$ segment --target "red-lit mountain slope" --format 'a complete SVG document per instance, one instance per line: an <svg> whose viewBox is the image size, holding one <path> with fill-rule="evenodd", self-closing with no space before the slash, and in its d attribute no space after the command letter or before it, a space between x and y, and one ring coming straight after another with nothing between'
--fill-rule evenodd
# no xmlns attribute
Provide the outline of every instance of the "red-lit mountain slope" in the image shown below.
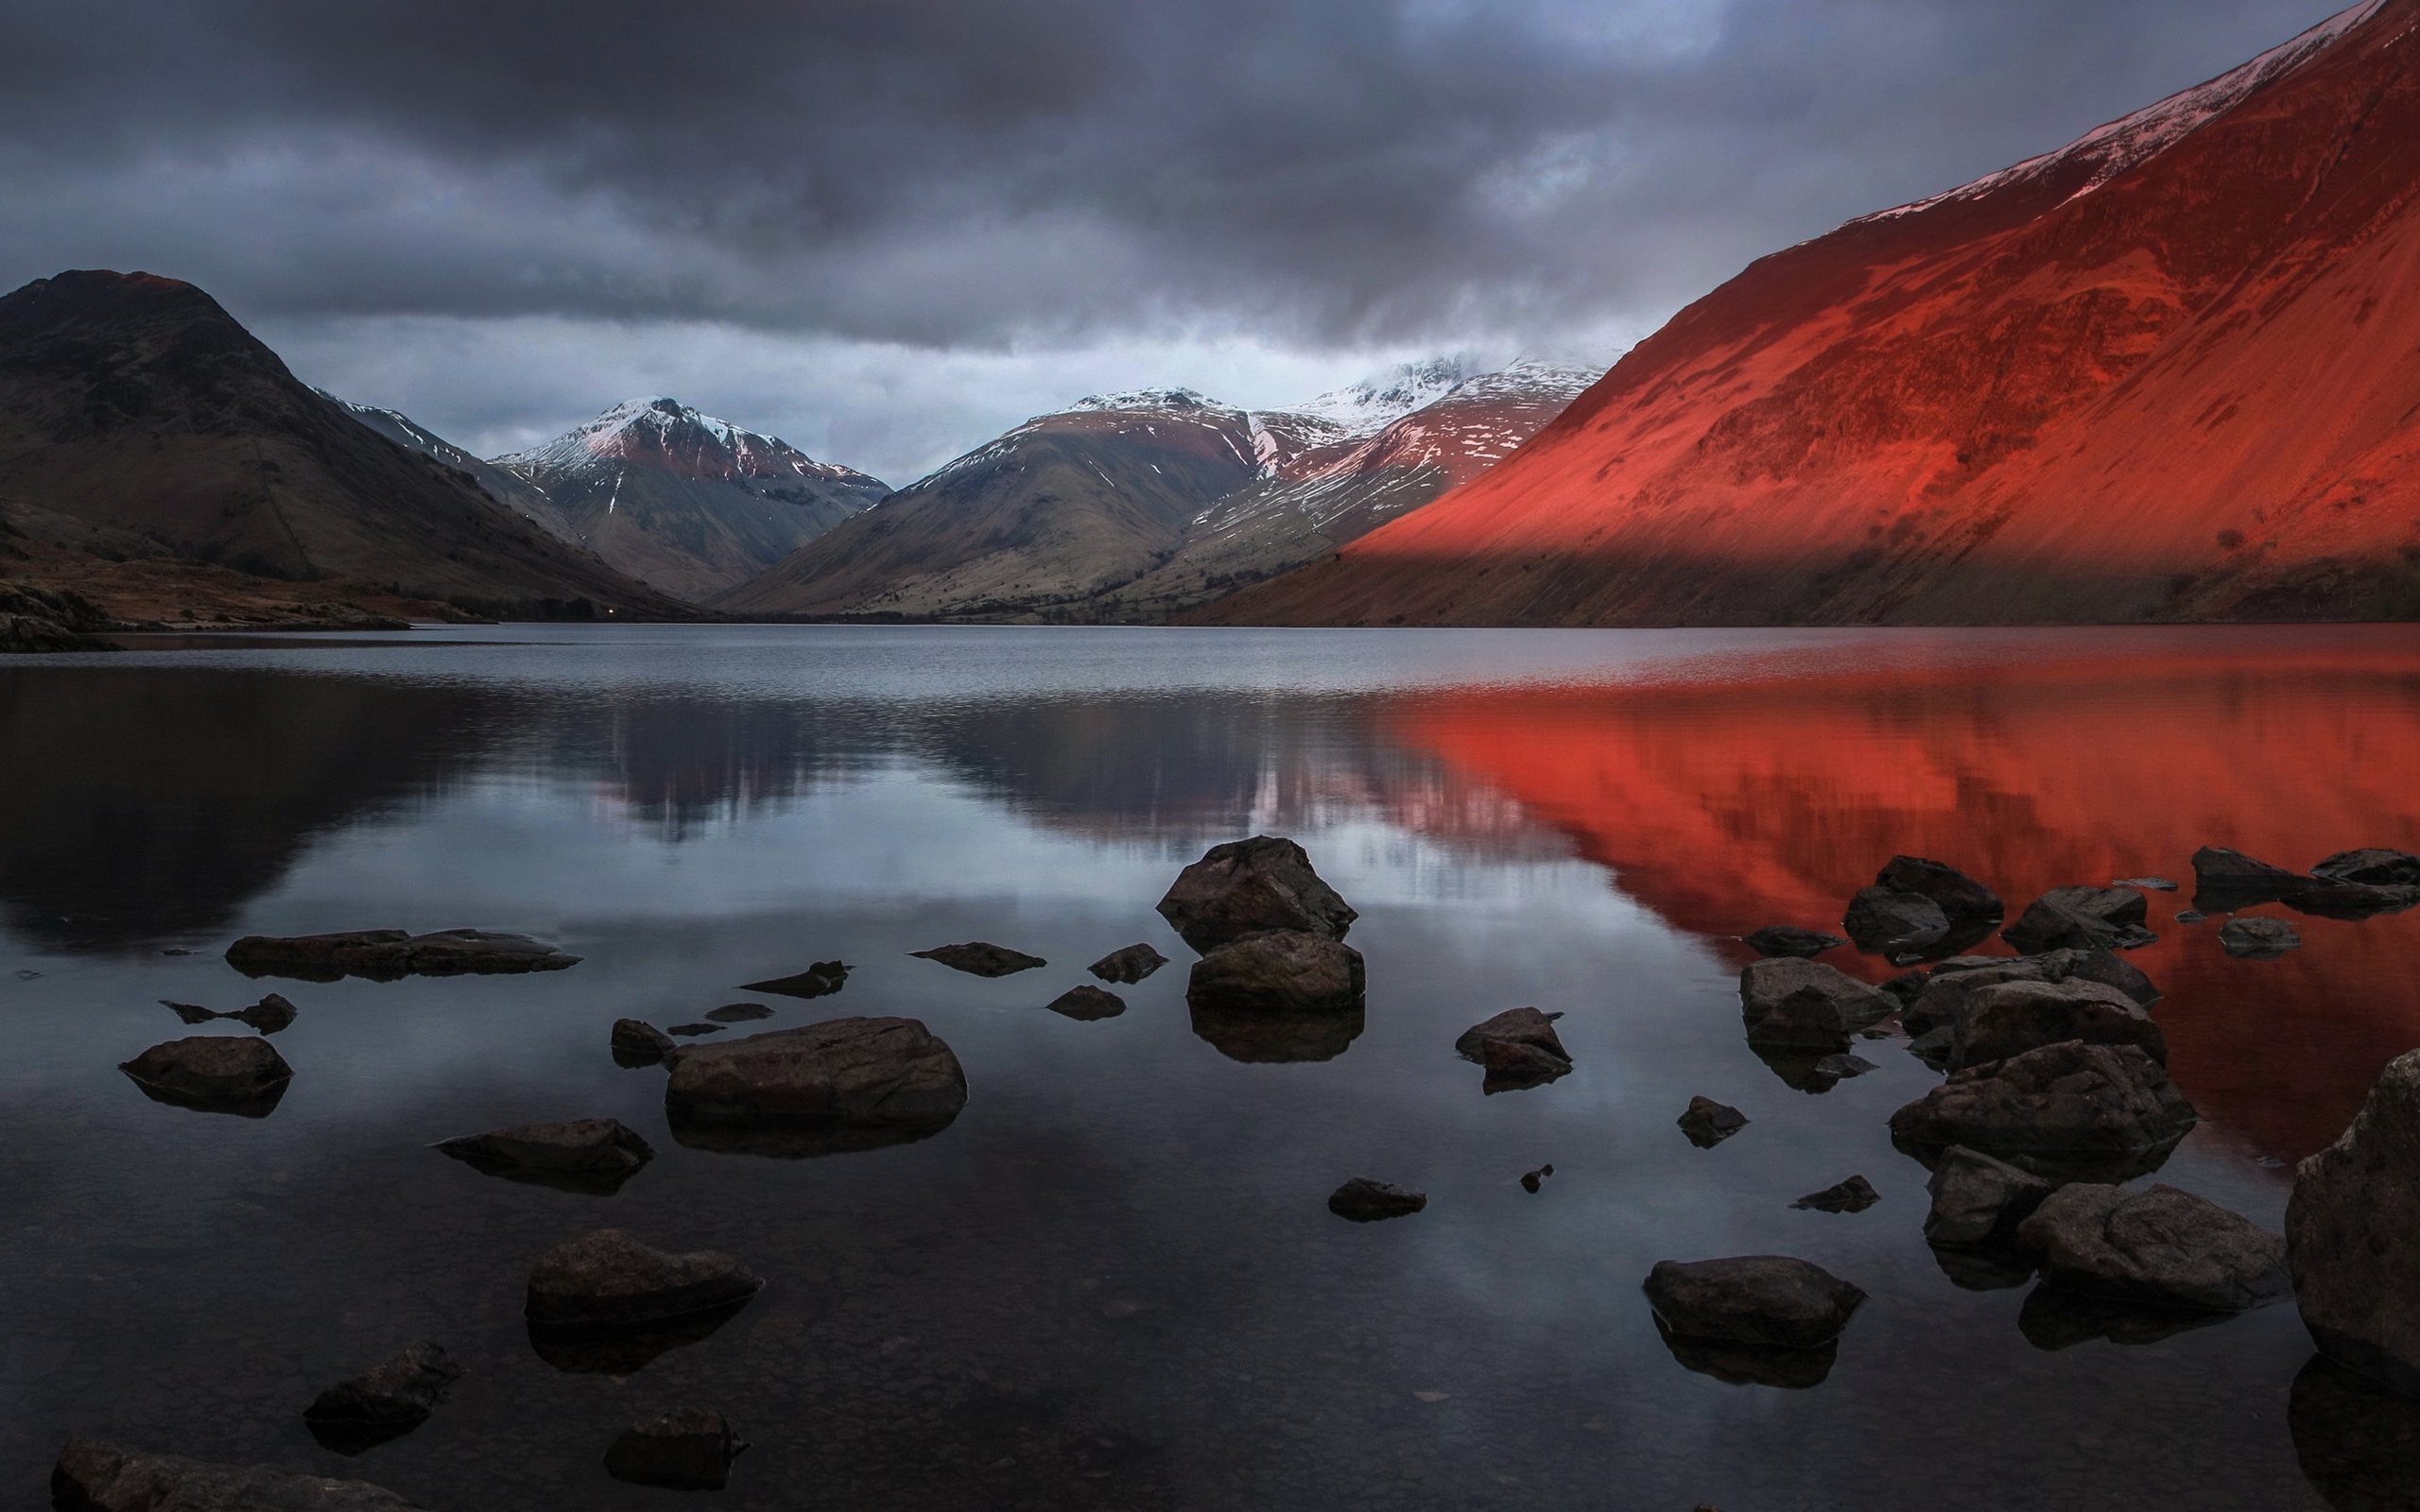
<svg viewBox="0 0 2420 1512"><path fill-rule="evenodd" d="M1212 606L1199 617L1235 623L1664 624L2075 622L2215 618L2367 618L2420 615L2420 0L2371 0L2245 67L2015 168L1768 257L1674 318L1500 468L1309 567Z"/></svg>

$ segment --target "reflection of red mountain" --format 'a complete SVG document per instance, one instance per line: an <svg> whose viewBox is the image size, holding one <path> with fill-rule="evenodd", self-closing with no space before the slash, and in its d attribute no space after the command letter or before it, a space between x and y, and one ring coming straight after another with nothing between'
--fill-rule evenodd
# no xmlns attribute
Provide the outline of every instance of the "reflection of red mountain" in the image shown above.
<svg viewBox="0 0 2420 1512"><path fill-rule="evenodd" d="M2420 0L2371 0L2239 71L1938 199L1864 218L1763 260L1670 321L1500 467L1344 547L1340 557L1211 607L1202 617L1229 623L1611 624L2020 623L2211 618L2405 618L2420 607L2420 542L2407 500L2420 481Z"/></svg>
<svg viewBox="0 0 2420 1512"><path fill-rule="evenodd" d="M2214 1121L2267 1151L2298 1158L2337 1136L2385 1060L2420 1043L2420 913L2353 923L2295 917L2307 948L2273 963L2235 962L2218 951L2214 928L2169 922L2192 887L2188 858L2200 844L2226 844L2299 869L2335 850L2367 844L2420 850L2420 657L2399 632L2346 632L2338 648L2070 659L1996 668L1850 672L1627 690L1450 692L1406 700L1391 716L1392 737L1513 795L1534 819L1562 828L1624 888L1680 926L1722 939L1772 921L1833 927L1848 897L1894 851L1948 860L1996 885L2014 911L2048 886L2154 873L2183 881L2187 893L2155 898L2152 919L2163 940L2133 955L2170 994L2159 1011L2181 1081Z"/></svg>

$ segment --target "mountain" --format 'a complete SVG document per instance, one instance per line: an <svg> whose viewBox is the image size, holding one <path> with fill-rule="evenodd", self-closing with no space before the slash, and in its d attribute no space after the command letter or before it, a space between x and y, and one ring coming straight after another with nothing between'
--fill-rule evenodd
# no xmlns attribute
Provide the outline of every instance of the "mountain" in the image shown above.
<svg viewBox="0 0 2420 1512"><path fill-rule="evenodd" d="M1220 501L1192 524L1183 545L1169 560L1103 598L1098 612L1103 619L1158 620L1329 556L1340 546L1485 472L1553 419L1601 375L1601 369L1522 361L1501 371L1459 378L1365 436L1350 435L1271 459L1253 484ZM1291 417L1254 416L1265 435Z"/></svg>
<svg viewBox="0 0 2420 1512"><path fill-rule="evenodd" d="M527 481L436 435L399 411L359 404L320 389L316 391L358 421L389 439L469 474L492 499L527 519L557 539L575 545L582 544L578 533L547 496Z"/></svg>
<svg viewBox="0 0 2420 1512"><path fill-rule="evenodd" d="M63 517L103 540L120 537L179 558L296 584L356 579L490 614L580 613L576 605L648 616L687 612L587 554L555 541L490 499L467 474L379 437L292 376L282 362L197 286L148 274L78 270L34 282L0 299L0 502L51 520Z"/></svg>
<svg viewBox="0 0 2420 1512"><path fill-rule="evenodd" d="M537 449L493 458L493 470L514 479L543 502L563 538L591 548L614 567L686 599L701 600L736 586L878 501L890 490L881 480L842 466L816 461L787 443L742 429L663 396L631 400Z"/></svg>
<svg viewBox="0 0 2420 1512"><path fill-rule="evenodd" d="M1092 396L1064 411L1036 418L955 460L796 551L769 571L712 602L733 612L1006 618L1031 617L1088 600L1165 562L1183 542L1186 525L1205 506L1248 484L1258 472L1247 414L1184 389Z"/></svg>
<svg viewBox="0 0 2420 1512"><path fill-rule="evenodd" d="M1066 411L1035 419L942 469L715 603L733 611L1039 619L1083 623L1156 621L1333 552L1337 545L1482 472L1557 413L1597 372L1536 363L1477 376L1461 358L1413 363L1285 410L1244 413L1184 389L1091 397Z"/></svg>
<svg viewBox="0 0 2420 1512"><path fill-rule="evenodd" d="M1219 603L1201 617L1229 623L1539 624L1996 623L2420 616L2420 0L2370 0L2236 71L2040 157L1936 198L1866 217L1758 262L1648 338L1507 464L1311 566Z"/></svg>

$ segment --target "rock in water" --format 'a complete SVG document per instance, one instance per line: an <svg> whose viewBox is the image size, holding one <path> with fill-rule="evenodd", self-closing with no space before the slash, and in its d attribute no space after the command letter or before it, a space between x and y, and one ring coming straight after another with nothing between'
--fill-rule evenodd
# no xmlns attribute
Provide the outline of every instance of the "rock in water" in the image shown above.
<svg viewBox="0 0 2420 1512"><path fill-rule="evenodd" d="M2196 851L2191 861L2196 875L2197 898L2205 895L2246 901L2284 895L2309 887L2311 878L2253 858L2233 850L2206 846Z"/></svg>
<svg viewBox="0 0 2420 1512"><path fill-rule="evenodd" d="M1102 981L1130 985L1144 980L1167 963L1167 958L1148 943L1140 942L1114 952L1096 962L1087 970Z"/></svg>
<svg viewBox="0 0 2420 1512"><path fill-rule="evenodd" d="M1348 1180L1332 1194L1327 1202L1330 1211L1359 1224L1405 1216L1424 1211L1427 1198L1426 1193L1416 1193L1358 1176Z"/></svg>
<svg viewBox="0 0 2420 1512"><path fill-rule="evenodd" d="M524 1182L593 1194L611 1194L653 1158L654 1151L640 1135L613 1119L588 1119L526 1125L444 1141L435 1148L486 1174Z"/></svg>
<svg viewBox="0 0 2420 1512"><path fill-rule="evenodd" d="M673 1040L663 1031L642 1021L625 1018L616 1021L612 1031L611 1048L614 1060L626 1069L657 1064L678 1048Z"/></svg>
<svg viewBox="0 0 2420 1512"><path fill-rule="evenodd" d="M242 1022L265 1034L275 1034L290 1026L300 1015L292 1002L274 992L266 995L259 1003L241 1010L215 1011L201 1005L161 1000L162 1005L170 1008L186 1023L196 1025L217 1020L232 1020Z"/></svg>
<svg viewBox="0 0 2420 1512"><path fill-rule="evenodd" d="M1101 988L1080 984L1046 1005L1048 1010L1078 1021L1093 1022L1122 1015L1127 1005L1121 998Z"/></svg>
<svg viewBox="0 0 2420 1512"><path fill-rule="evenodd" d="M1920 857L1894 855L1876 875L1874 885L1897 892L1917 894L1932 902L1953 924L1996 921L2004 916L2004 904L1996 893L1974 878L1946 864Z"/></svg>
<svg viewBox="0 0 2420 1512"><path fill-rule="evenodd" d="M1835 1341L1867 1294L1809 1262L1780 1256L1745 1256L1692 1263L1658 1262L1643 1285L1659 1322L1672 1334L1689 1338L1721 1340L1767 1348L1812 1349Z"/></svg>
<svg viewBox="0 0 2420 1512"><path fill-rule="evenodd" d="M1526 1191L1533 1194L1540 1191L1544 1180L1554 1174L1553 1164L1549 1163L1525 1173L1518 1180Z"/></svg>
<svg viewBox="0 0 2420 1512"><path fill-rule="evenodd" d="M769 992L804 999L811 999L838 992L844 985L851 968L837 960L812 963L806 971L791 976L741 985L740 989Z"/></svg>
<svg viewBox="0 0 2420 1512"><path fill-rule="evenodd" d="M1954 1145L1944 1152L1927 1183L1932 1204L1924 1224L1924 1236L1933 1245L1969 1247L2015 1244L2018 1227L2053 1189L2049 1181L1975 1150Z"/></svg>
<svg viewBox="0 0 2420 1512"><path fill-rule="evenodd" d="M1858 890L1852 898L1841 925L1858 950L1893 958L1918 954L1949 936L1950 919L1940 906L1922 894L1872 885Z"/></svg>
<svg viewBox="0 0 2420 1512"><path fill-rule="evenodd" d="M2134 887L2154 891L2172 892L2179 890L2178 884L2166 878L2154 876L2116 879L2110 884L2114 887Z"/></svg>
<svg viewBox="0 0 2420 1512"><path fill-rule="evenodd" d="M2286 1219L2289 1258L2302 1316L2320 1350L2331 1360L2410 1397L2420 1398L2420 1050L2401 1055L2385 1068L2351 1125L2333 1145L2300 1162Z"/></svg>
<svg viewBox="0 0 2420 1512"><path fill-rule="evenodd" d="M2311 876L2334 883L2391 886L2420 885L2420 855L2382 848L2367 848L2334 853L2311 868Z"/></svg>
<svg viewBox="0 0 2420 1512"><path fill-rule="evenodd" d="M2156 939L2144 925L2148 906L2143 893L2128 888L2070 886L2051 889L2033 902L2016 922L2001 932L2001 937L2022 954L2034 954L2064 948L2086 951L2135 948Z"/></svg>
<svg viewBox="0 0 2420 1512"><path fill-rule="evenodd" d="M266 1039L244 1036L198 1036L155 1045L118 1068L156 1101L205 1111L224 1112L248 1117L265 1117L277 1106L293 1077L293 1069Z"/></svg>
<svg viewBox="0 0 2420 1512"><path fill-rule="evenodd" d="M2072 979L2060 982L2008 982L1983 987L1969 994L1951 1025L1953 1036L1949 1070L2002 1059L2048 1045L2072 1040L2101 1044L2133 1044L2165 1066L2168 1053L2163 1033L2139 1005L2118 989L2092 981Z"/></svg>
<svg viewBox="0 0 2420 1512"><path fill-rule="evenodd" d="M608 1228L588 1233L557 1246L539 1260L529 1278L524 1315L534 1323L627 1326L665 1322L745 1302L765 1283L730 1256L712 1251L673 1254L653 1249L619 1230Z"/></svg>
<svg viewBox="0 0 2420 1512"><path fill-rule="evenodd" d="M1254 935L1213 950L1192 967L1187 992L1187 1003L1198 1009L1258 1012L1268 1014L1310 1014L1358 1010L1367 990L1361 954L1326 935L1287 931Z"/></svg>
<svg viewBox="0 0 2420 1512"><path fill-rule="evenodd" d="M2221 1206L2162 1183L2137 1194L2113 1185L2076 1184L2049 1194L2017 1229L2020 1245L2039 1252L2045 1282L2065 1291L2133 1304L2212 1312L2243 1312L2281 1299L2290 1291L2284 1239Z"/></svg>
<svg viewBox="0 0 2420 1512"><path fill-rule="evenodd" d="M316 981L335 981L348 975L391 981L410 974L434 975L516 973L561 970L579 964L581 958L526 936L461 928L414 936L401 930L377 930L287 937L246 936L230 945L225 957L231 966L250 976L275 975Z"/></svg>
<svg viewBox="0 0 2420 1512"><path fill-rule="evenodd" d="M1740 938L1763 956L1806 958L1850 943L1842 936L1792 925L1778 924L1766 926Z"/></svg>
<svg viewBox="0 0 2420 1512"><path fill-rule="evenodd" d="M1853 1053L1839 1053L1820 1057L1814 1061L1811 1069L1814 1075L1831 1078L1835 1081L1854 1078L1879 1069L1876 1063Z"/></svg>
<svg viewBox="0 0 2420 1512"><path fill-rule="evenodd" d="M1230 942L1265 931L1288 931L1342 939L1358 914L1318 876L1304 850L1289 838L1262 836L1214 846L1201 859L1184 868L1156 909L1192 948L1205 954Z"/></svg>
<svg viewBox="0 0 2420 1512"><path fill-rule="evenodd" d="M2296 911L2311 916L2358 920L2420 906L2420 886L2326 882L2286 895L2282 901Z"/></svg>
<svg viewBox="0 0 2420 1512"><path fill-rule="evenodd" d="M718 1490L725 1487L730 1463L748 1447L718 1412L686 1409L667 1413L627 1428L607 1451L604 1467L609 1474L621 1481L677 1489Z"/></svg>
<svg viewBox="0 0 2420 1512"><path fill-rule="evenodd" d="M1816 1211L1836 1214L1860 1212L1879 1202L1880 1194L1862 1175L1857 1175L1834 1186L1803 1197L1789 1205L1794 1210Z"/></svg>
<svg viewBox="0 0 2420 1512"><path fill-rule="evenodd" d="M2273 959L2298 948L2301 943L2298 932L2285 920L2265 917L2241 917L2229 919L2220 930L2221 942L2227 954L2240 958Z"/></svg>
<svg viewBox="0 0 2420 1512"><path fill-rule="evenodd" d="M933 960L959 971L990 978L994 978L1048 965L1045 959L987 942L968 942L909 953L914 957Z"/></svg>
<svg viewBox="0 0 2420 1512"><path fill-rule="evenodd" d="M1701 1095L1692 1096L1687 1108L1676 1122L1691 1143L1701 1149L1711 1148L1739 1131L1750 1122L1739 1110Z"/></svg>
<svg viewBox="0 0 2420 1512"><path fill-rule="evenodd" d="M673 1055L666 1094L666 1113L677 1125L820 1125L898 1131L911 1138L937 1131L953 1120L968 1100L964 1071L949 1046L915 1019L846 1018L681 1049Z"/></svg>
<svg viewBox="0 0 2420 1512"><path fill-rule="evenodd" d="M772 1016L772 1009L766 1005L752 1003L741 1003L724 1005L709 1011L703 1016L706 1020L722 1023L763 1021Z"/></svg>
<svg viewBox="0 0 2420 1512"><path fill-rule="evenodd" d="M1890 1121L1894 1143L1928 1163L1950 1145L1964 1145L2044 1175L2118 1179L2155 1169L2197 1121L2197 1113L2156 1062L2134 1045L2108 1046L2069 1041L1962 1070L1921 1098L1897 1109Z"/></svg>
<svg viewBox="0 0 2420 1512"><path fill-rule="evenodd" d="M51 1474L52 1505L66 1512L422 1512L419 1505L375 1485L291 1473L261 1466L238 1466L177 1456L136 1453L102 1440L78 1435L69 1438Z"/></svg>
<svg viewBox="0 0 2420 1512"><path fill-rule="evenodd" d="M667 1036L695 1038L723 1032L724 1025L711 1022L695 1022L683 1024L675 1024L665 1030Z"/></svg>
<svg viewBox="0 0 2420 1512"><path fill-rule="evenodd" d="M339 1383L321 1393L303 1413L305 1424L319 1443L337 1453L353 1455L412 1431L444 1402L448 1389L464 1372L438 1344L423 1340L363 1376Z"/></svg>
<svg viewBox="0 0 2420 1512"><path fill-rule="evenodd" d="M1911 1005L1919 999L1929 982L1931 973L1922 968L1903 972L1880 984L1878 989L1898 1000L1903 1006Z"/></svg>
<svg viewBox="0 0 2420 1512"><path fill-rule="evenodd" d="M1457 1053L1487 1069L1485 1091L1492 1092L1528 1088L1549 1082L1570 1073L1572 1061L1552 1026L1558 1015L1548 1015L1531 1006L1505 1011L1465 1031L1455 1043Z"/></svg>
<svg viewBox="0 0 2420 1512"><path fill-rule="evenodd" d="M1828 1051L1846 1050L1850 1035L1891 1017L1900 1007L1897 1000L1828 966L1795 958L1775 958L1751 963L1739 978L1742 1012L1751 1044L1774 1048L1802 1048Z"/></svg>

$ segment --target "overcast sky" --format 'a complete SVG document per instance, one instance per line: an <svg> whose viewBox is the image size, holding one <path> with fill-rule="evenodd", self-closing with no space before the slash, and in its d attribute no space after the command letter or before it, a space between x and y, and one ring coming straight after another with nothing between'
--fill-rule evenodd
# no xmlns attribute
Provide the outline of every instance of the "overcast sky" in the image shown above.
<svg viewBox="0 0 2420 1512"><path fill-rule="evenodd" d="M1102 388L1185 386L1246 405L1277 405L1435 350L1608 357L1764 252L1991 171L2235 65L2341 9L2333 0L0 0L0 282L9 287L70 266L141 268L202 284L316 385L397 409L484 455L543 438L624 398L659 391L901 483L1022 419Z"/></svg>

